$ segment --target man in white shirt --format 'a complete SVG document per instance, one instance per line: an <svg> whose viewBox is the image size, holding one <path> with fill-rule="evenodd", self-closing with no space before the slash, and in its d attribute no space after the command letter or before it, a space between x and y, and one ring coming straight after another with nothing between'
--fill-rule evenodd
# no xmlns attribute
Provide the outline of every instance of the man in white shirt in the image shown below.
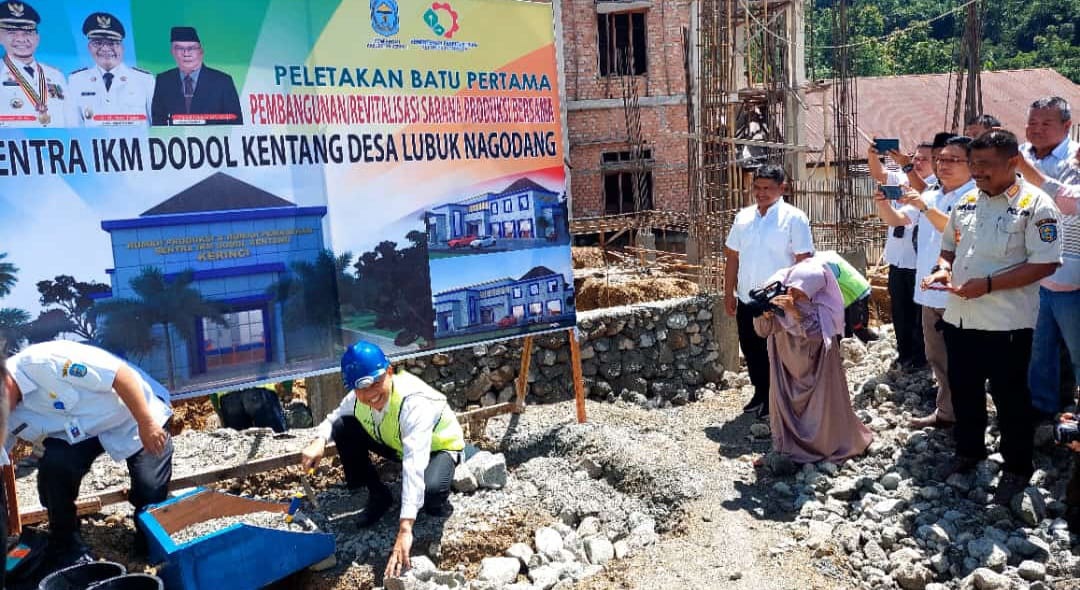
<svg viewBox="0 0 1080 590"><path fill-rule="evenodd" d="M745 358L750 379L754 387L754 395L744 408L744 412L757 412L761 418L768 415L769 375L769 364L766 340L757 335L753 327L753 315L750 306L750 291L763 285L771 275L813 255L814 251L813 239L808 219L805 213L782 200L786 185L786 175L782 167L775 165L765 165L755 171L751 189L756 203L737 212L725 244L726 263L724 284L726 314L736 317L740 347Z"/></svg>
<svg viewBox="0 0 1080 590"><path fill-rule="evenodd" d="M114 461L126 461L131 479L131 486L128 498L138 514L148 505L165 500L172 471L172 440L164 428L172 414L167 389L140 370L104 350L76 342L58 340L31 345L6 360L4 383L11 411L9 422L11 435L43 446L45 450L38 466L38 491L41 504L48 510L50 566L57 569L83 558L87 551L79 535L79 521L75 505L81 481L96 458L106 451ZM140 549L145 540L140 531L135 548Z"/></svg>
<svg viewBox="0 0 1080 590"><path fill-rule="evenodd" d="M919 211L908 207L904 213L896 213L903 205L894 201L880 200L876 203L879 216L889 227L884 252L885 262L889 265L888 288L890 299L890 312L893 322L898 354L897 362L902 368L919 369L926 365L920 306L915 302L913 294L916 287L916 257L915 241L920 215ZM917 191L935 187L938 181L933 172L933 151L936 142L942 142L953 134L938 133L935 137L935 143L920 143L914 155L902 168L902 172L886 171L872 142L868 149L867 160L871 176L880 184L909 186ZM895 159L901 159L899 153L894 151L889 154Z"/></svg>
<svg viewBox="0 0 1080 590"><path fill-rule="evenodd" d="M1019 168L1026 180L1040 187L1053 198L1061 212L1060 229L1063 247L1062 264L1053 274L1041 281L1039 291L1039 312L1034 335L1028 379L1034 408L1042 415L1051 415L1060 411L1073 397L1061 391L1063 355L1071 367L1073 382L1080 382L1080 217L1077 213L1077 199L1080 194L1080 144L1068 138L1072 122L1070 105L1061 97L1048 97L1034 101L1029 111L1026 133L1028 142L1021 146L1022 159Z"/></svg>
<svg viewBox="0 0 1080 590"><path fill-rule="evenodd" d="M933 273L941 250L942 232L953 208L961 198L978 191L967 164L969 137L948 138L943 145L934 149L935 171L941 185L904 200L905 210L913 208L919 211L917 249L917 277L921 279ZM952 425L955 421L948 378L948 360L944 337L944 315L949 293L939 289L927 289L920 286L914 291L914 300L923 308L921 318L926 356L938 385L935 408L928 416L911 419L911 428L933 427L944 428Z"/></svg>
<svg viewBox="0 0 1080 590"><path fill-rule="evenodd" d="M37 60L36 55L41 39L38 28L41 20L37 11L24 1L14 2L0 2L0 45L4 50L4 56L0 63L0 127L18 127L33 128L65 126L65 114L66 82L60 71Z"/></svg>
<svg viewBox="0 0 1080 590"><path fill-rule="evenodd" d="M358 517L358 526L365 528L375 524L388 510L392 503L391 492L380 480L369 453L373 452L386 458L402 462L402 497L398 534L385 571L387 577L396 576L409 567L409 552L413 541L412 528L420 508L432 516L447 516L451 510L448 499L454 471L464 447L463 431L445 397L409 372L394 374L391 365L381 349L370 342L360 341L346 350L341 361L343 383L348 392L339 407L317 427L318 436L302 452L302 468L312 471L324 455L326 442L333 440L342 463L348 489L367 488L369 495L367 507Z"/></svg>

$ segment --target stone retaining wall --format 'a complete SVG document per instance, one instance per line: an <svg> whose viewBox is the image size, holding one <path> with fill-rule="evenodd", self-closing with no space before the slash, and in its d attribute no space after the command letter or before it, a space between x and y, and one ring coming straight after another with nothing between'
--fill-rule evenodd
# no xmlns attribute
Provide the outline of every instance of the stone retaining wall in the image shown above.
<svg viewBox="0 0 1080 590"><path fill-rule="evenodd" d="M719 382L724 369L719 363L719 346L714 337L714 298L702 296L578 313L578 326L586 391L590 397L611 401L620 398L646 406L680 405L692 401L699 385ZM445 393L457 410L511 401L514 396L514 382L519 371L523 339L518 339L405 360L405 367ZM573 398L569 345L566 332L535 336L529 377L529 402L549 402Z"/></svg>

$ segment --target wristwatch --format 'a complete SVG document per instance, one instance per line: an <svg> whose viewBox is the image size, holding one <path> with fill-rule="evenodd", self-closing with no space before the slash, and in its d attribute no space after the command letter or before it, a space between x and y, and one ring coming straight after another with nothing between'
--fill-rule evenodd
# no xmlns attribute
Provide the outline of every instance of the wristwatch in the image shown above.
<svg viewBox="0 0 1080 590"><path fill-rule="evenodd" d="M907 163L909 164L906 164L901 167L901 171L905 173L906 174L912 172L914 169L914 165L911 163Z"/></svg>

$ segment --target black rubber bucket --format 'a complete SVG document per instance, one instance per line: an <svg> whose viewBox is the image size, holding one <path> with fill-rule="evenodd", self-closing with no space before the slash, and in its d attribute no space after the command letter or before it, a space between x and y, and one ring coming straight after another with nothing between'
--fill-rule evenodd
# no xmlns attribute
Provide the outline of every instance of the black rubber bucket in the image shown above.
<svg viewBox="0 0 1080 590"><path fill-rule="evenodd" d="M38 590L84 590L96 583L126 574L126 569L122 564L106 561L97 561L74 565L57 571L44 578L38 586Z"/></svg>
<svg viewBox="0 0 1080 590"><path fill-rule="evenodd" d="M128 574L112 578L95 584L91 586L91 590L163 590L163 583L159 577L146 574Z"/></svg>

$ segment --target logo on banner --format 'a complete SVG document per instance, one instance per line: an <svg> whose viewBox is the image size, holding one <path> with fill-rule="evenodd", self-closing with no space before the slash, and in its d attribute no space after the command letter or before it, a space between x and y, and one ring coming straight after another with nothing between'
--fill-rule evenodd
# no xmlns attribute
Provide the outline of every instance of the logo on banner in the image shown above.
<svg viewBox="0 0 1080 590"><path fill-rule="evenodd" d="M377 33L384 36L392 36L397 34L399 30L400 20L398 12L398 5L397 0L370 0L371 18L372 29Z"/></svg>
<svg viewBox="0 0 1080 590"><path fill-rule="evenodd" d="M431 7L424 12L424 19L429 28L438 36L451 39L455 33L459 30L458 14L449 3L433 3ZM440 17L440 12L444 14Z"/></svg>

